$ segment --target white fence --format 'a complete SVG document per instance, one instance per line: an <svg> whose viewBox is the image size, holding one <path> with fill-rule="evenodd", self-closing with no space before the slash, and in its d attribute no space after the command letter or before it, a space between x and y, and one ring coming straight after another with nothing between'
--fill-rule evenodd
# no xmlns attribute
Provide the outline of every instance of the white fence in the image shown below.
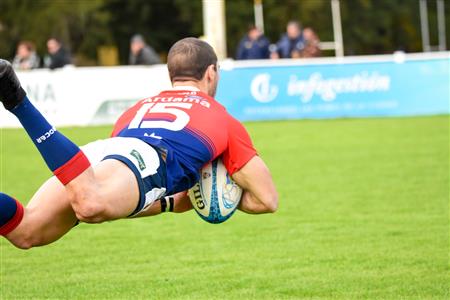
<svg viewBox="0 0 450 300"><path fill-rule="evenodd" d="M449 113L450 74L450 52L437 53L402 54L355 57L284 60L235 61L229 60L221 61L221 79L218 90L217 99L236 117L241 120L258 120L281 119L424 115ZM122 112L138 100L154 95L165 89L171 88L165 64L156 66L75 68L69 67L53 71L43 69L17 73L31 100L55 126L83 126L95 124L112 124ZM0 127L16 127L20 126L15 117L0 106Z"/></svg>
<svg viewBox="0 0 450 300"><path fill-rule="evenodd" d="M52 71L43 69L26 72L18 72L18 76L30 99L52 124L59 126L77 125L82 126L93 124L111 124L127 108L140 99L156 94L162 89L166 89L171 86L165 64L147 67L114 67L82 68L68 67ZM21 126L13 115L0 107L0 127L16 127Z"/></svg>

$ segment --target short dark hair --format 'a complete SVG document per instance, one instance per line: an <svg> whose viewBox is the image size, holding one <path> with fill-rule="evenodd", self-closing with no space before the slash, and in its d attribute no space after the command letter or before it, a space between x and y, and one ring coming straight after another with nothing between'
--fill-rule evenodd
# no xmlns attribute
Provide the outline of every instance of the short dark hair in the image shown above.
<svg viewBox="0 0 450 300"><path fill-rule="evenodd" d="M217 57L212 47L208 43L196 38L189 37L180 40L173 45L169 50L167 63L170 79L172 81L185 81L194 79L198 80L202 79L207 69L211 65L217 66Z"/></svg>

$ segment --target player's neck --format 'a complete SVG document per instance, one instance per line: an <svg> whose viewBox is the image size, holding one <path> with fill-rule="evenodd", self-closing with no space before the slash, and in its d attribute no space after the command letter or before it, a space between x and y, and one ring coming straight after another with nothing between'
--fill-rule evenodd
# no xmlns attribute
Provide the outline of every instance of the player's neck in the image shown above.
<svg viewBox="0 0 450 300"><path fill-rule="evenodd" d="M172 85L174 88L177 87L181 87L186 86L198 88L200 91L201 89L202 91L200 82L191 80L186 80L188 81L176 81L172 83Z"/></svg>
<svg viewBox="0 0 450 300"><path fill-rule="evenodd" d="M172 83L173 88L178 87L194 87L198 89L202 92L209 95L207 86L201 81L195 81L191 80L193 81L176 81Z"/></svg>

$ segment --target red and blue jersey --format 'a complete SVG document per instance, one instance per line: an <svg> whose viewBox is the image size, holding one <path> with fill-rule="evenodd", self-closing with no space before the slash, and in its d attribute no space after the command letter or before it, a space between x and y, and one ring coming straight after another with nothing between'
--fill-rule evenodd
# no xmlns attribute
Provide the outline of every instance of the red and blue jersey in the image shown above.
<svg viewBox="0 0 450 300"><path fill-rule="evenodd" d="M173 90L163 91L159 95L141 100L122 115L115 124L112 136L131 137L136 137L164 152L167 171L167 193L171 194L186 190L194 185L199 180L199 171L204 165L220 156L229 173L232 174L244 166L256 153L249 136L243 125L229 114L216 100L202 92L186 86L183 90Z"/></svg>

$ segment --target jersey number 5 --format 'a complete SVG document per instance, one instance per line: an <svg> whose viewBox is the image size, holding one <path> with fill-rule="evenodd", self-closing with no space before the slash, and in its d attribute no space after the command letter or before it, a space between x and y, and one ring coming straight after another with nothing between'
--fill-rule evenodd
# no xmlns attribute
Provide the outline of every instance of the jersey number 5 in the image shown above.
<svg viewBox="0 0 450 300"><path fill-rule="evenodd" d="M128 129L145 128L160 128L169 130L173 131L177 131L181 130L188 124L190 120L190 116L182 109L190 109L193 104L191 103L146 103L138 110L135 116L129 125ZM156 120L143 120L146 115L154 113L162 113L169 114L175 116L175 119L172 121Z"/></svg>

